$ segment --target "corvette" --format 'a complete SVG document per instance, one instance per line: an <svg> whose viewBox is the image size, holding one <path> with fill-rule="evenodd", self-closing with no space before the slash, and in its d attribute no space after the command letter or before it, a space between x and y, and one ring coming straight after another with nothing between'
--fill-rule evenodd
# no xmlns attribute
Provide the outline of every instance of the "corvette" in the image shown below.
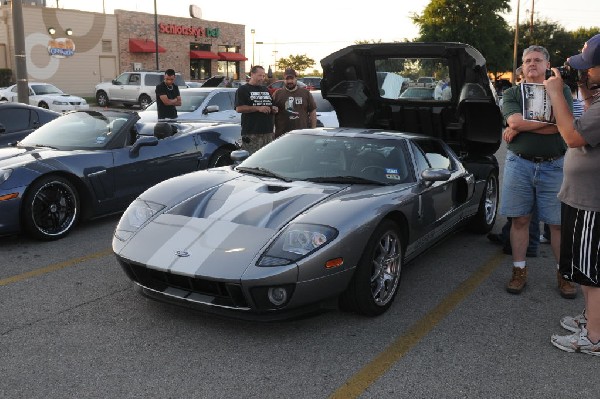
<svg viewBox="0 0 600 399"><path fill-rule="evenodd" d="M498 164L494 154L500 145L501 117L485 68L485 60L472 46L456 43L359 44L336 52L321 61L325 75L321 85L324 96L334 105L341 127L295 130L281 137L250 156L244 151L234 151L231 158L239 164L196 172L162 182L141 194L126 210L114 233L112 249L126 274L143 294L157 299L240 317L271 319L291 316L336 301L341 308L369 316L382 315L392 304L397 293L404 263L412 260L451 233L465 227L479 233L489 232L495 223L498 201ZM379 73L399 75L398 81L418 81L418 75L451 78L451 96L443 100L401 97L410 85L383 85Z"/></svg>
<svg viewBox="0 0 600 399"><path fill-rule="evenodd" d="M123 211L141 192L165 179L201 169L231 163L228 153L237 148L237 143L241 138L239 125L222 123L138 123L138 113L109 111L73 111L45 124L14 145L0 149L0 235L24 232L39 240L54 240L64 237L75 227L78 221Z"/></svg>

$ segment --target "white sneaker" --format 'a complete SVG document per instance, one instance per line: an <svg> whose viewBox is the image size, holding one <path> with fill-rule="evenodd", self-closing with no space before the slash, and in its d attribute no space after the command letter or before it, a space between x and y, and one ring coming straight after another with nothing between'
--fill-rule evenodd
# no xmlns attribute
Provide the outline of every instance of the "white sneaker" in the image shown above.
<svg viewBox="0 0 600 399"><path fill-rule="evenodd" d="M581 331L573 334L564 336L552 335L551 342L555 347L567 352L574 352L583 353L600 356L600 342L594 344L587 338L587 330L585 326L581 325Z"/></svg>
<svg viewBox="0 0 600 399"><path fill-rule="evenodd" d="M542 244L550 243L550 240L545 237L544 235L540 235L539 242Z"/></svg>
<svg viewBox="0 0 600 399"><path fill-rule="evenodd" d="M564 316L560 321L561 326L567 330L576 333L580 331L580 325L587 326L587 320L585 314L585 308L581 313L575 316Z"/></svg>

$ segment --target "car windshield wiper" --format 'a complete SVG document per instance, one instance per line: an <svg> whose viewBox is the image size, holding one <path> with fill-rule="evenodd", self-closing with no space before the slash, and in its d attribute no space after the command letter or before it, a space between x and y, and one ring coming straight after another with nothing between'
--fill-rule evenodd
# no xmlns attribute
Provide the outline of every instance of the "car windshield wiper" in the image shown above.
<svg viewBox="0 0 600 399"><path fill-rule="evenodd" d="M288 182L291 182L292 180L269 170L265 168L259 167L237 167L236 170L253 174L261 176L271 177Z"/></svg>
<svg viewBox="0 0 600 399"><path fill-rule="evenodd" d="M57 150L59 148L55 147L45 144L33 144L31 145L26 145L26 147L42 147L49 148Z"/></svg>
<svg viewBox="0 0 600 399"><path fill-rule="evenodd" d="M306 181L320 183L335 183L358 184L386 185L390 185L390 183L375 180L362 177L354 176L329 176L327 177L315 177L304 179L302 180Z"/></svg>

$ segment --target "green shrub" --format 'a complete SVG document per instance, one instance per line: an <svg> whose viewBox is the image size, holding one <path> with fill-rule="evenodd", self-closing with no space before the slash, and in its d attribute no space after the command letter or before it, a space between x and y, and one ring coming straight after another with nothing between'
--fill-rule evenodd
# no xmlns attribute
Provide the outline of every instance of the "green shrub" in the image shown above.
<svg viewBox="0 0 600 399"><path fill-rule="evenodd" d="M0 68L0 87L6 87L10 85L11 84L12 76L12 70L7 68Z"/></svg>

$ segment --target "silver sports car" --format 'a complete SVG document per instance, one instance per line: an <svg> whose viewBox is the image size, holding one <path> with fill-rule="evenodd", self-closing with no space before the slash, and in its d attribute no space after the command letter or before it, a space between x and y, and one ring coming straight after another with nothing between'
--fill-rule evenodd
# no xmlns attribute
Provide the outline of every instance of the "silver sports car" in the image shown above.
<svg viewBox="0 0 600 399"><path fill-rule="evenodd" d="M323 94L334 106L342 127L291 131L247 158L246 151L234 151L231 158L242 163L193 173L167 180L142 193L127 209L114 232L113 249L125 272L146 295L215 312L265 318L286 317L337 300L341 308L367 315L380 315L390 307L398 290L403 265L457 229L466 226L479 233L490 231L495 221L498 201L498 162L493 155L501 141L501 117L485 68L485 59L471 46L454 43L359 44L335 53L321 61L324 71ZM400 93L407 88L400 82L417 82L420 75L444 77L449 95L444 100L403 98ZM384 72L386 80L376 77Z"/></svg>

